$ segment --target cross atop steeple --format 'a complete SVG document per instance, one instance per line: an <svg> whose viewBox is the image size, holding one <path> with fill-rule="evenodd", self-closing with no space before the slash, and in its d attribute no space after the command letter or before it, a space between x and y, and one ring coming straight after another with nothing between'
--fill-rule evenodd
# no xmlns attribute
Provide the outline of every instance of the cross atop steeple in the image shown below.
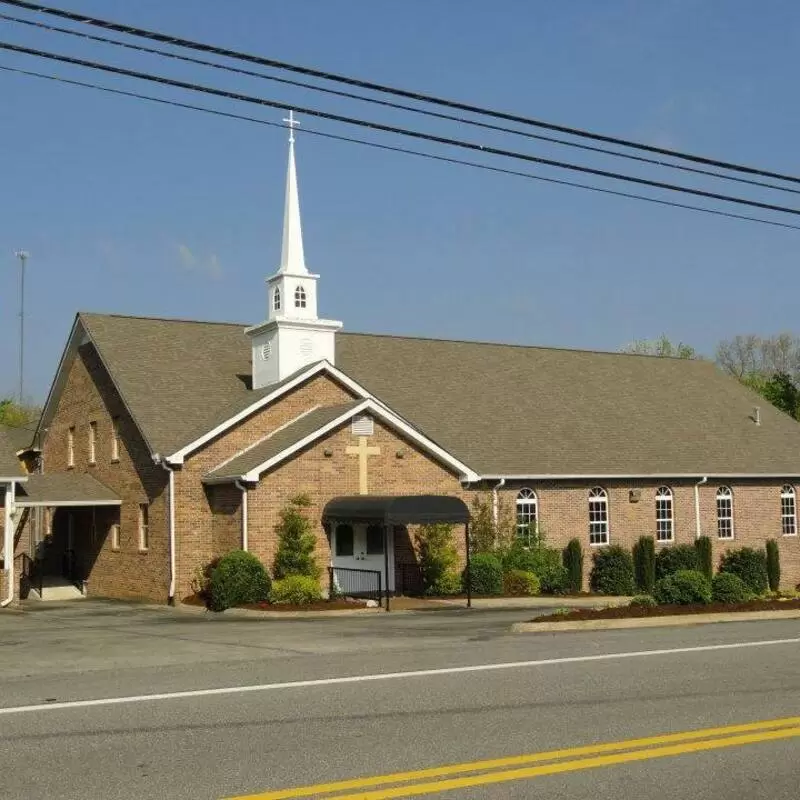
<svg viewBox="0 0 800 800"><path fill-rule="evenodd" d="M289 143L292 144L295 142L294 132L295 127L299 127L299 123L294 117L294 111L290 109L288 118L284 118L283 122L287 123L290 132L289 139Z"/></svg>
<svg viewBox="0 0 800 800"><path fill-rule="evenodd" d="M294 147L295 143L294 129L298 124L291 110L288 117L284 120L289 128L289 155L285 195L285 202L281 259L278 273L289 273L299 275L308 273L305 263L303 243Z"/></svg>

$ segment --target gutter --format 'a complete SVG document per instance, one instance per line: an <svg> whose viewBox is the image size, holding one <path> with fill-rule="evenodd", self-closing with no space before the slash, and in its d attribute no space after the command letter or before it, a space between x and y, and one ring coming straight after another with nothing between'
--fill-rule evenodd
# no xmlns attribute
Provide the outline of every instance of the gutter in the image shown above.
<svg viewBox="0 0 800 800"><path fill-rule="evenodd" d="M500 478L499 482L492 488L492 513L493 523L496 533L499 521L499 505L498 490L504 486L506 482L506 478Z"/></svg>
<svg viewBox="0 0 800 800"><path fill-rule="evenodd" d="M11 514L15 498L15 484L13 482L5 484L4 497L4 569L7 579L7 597L0 604L0 608L5 608L13 602L14 596L14 531Z"/></svg>
<svg viewBox="0 0 800 800"><path fill-rule="evenodd" d="M235 480L235 485L242 493L242 550L246 552L248 551L248 491L246 484L239 480Z"/></svg>
<svg viewBox="0 0 800 800"><path fill-rule="evenodd" d="M701 538L701 523L699 501L699 487L706 484L708 481L708 476L704 476L695 484L694 489L695 512L696 534L696 539Z"/></svg>
<svg viewBox="0 0 800 800"><path fill-rule="evenodd" d="M168 490L169 494L168 503L168 521L169 565L170 580L168 594L168 605L174 605L175 601L176 579L176 557L175 524L175 483L174 478L175 472L175 468L171 465L158 454L153 455L154 462L161 465L168 473Z"/></svg>

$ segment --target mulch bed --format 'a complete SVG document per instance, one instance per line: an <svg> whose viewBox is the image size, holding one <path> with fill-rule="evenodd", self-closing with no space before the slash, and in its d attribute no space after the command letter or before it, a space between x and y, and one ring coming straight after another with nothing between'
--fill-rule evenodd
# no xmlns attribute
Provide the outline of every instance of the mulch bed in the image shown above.
<svg viewBox="0 0 800 800"><path fill-rule="evenodd" d="M260 611L275 611L279 612L302 611L358 610L366 607L366 601L360 600L337 599L329 601L321 601L305 605L279 604L272 604L266 601L258 603L244 605L239 608ZM199 607L206 607L206 601L197 595L192 595L182 599L181 604Z"/></svg>
<svg viewBox="0 0 800 800"><path fill-rule="evenodd" d="M714 603L706 605L662 605L653 607L631 606L614 607L599 609L572 609L568 613L545 615L534 618L531 622L568 622L601 619L619 619L698 614L785 610L800 610L800 599L791 599L781 600L773 599L771 600L755 600L739 604L730 604Z"/></svg>

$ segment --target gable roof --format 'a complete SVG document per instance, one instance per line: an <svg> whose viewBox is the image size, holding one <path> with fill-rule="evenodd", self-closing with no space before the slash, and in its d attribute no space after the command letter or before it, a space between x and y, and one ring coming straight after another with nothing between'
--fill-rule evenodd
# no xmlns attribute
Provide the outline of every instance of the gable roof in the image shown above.
<svg viewBox="0 0 800 800"><path fill-rule="evenodd" d="M336 367L456 458L483 476L589 476L800 475L800 425L708 362L635 355L377 335L338 333L336 337ZM190 442L198 431L209 430L232 410L248 408L258 394L250 390L250 343L244 333L245 325L84 314L79 316L153 452L167 454ZM761 405L761 425L756 426L751 417L754 405Z"/></svg>
<svg viewBox="0 0 800 800"><path fill-rule="evenodd" d="M113 491L89 474L83 473L68 472L30 475L17 497L17 503L24 507L47 506L95 506L120 505L120 498Z"/></svg>
<svg viewBox="0 0 800 800"><path fill-rule="evenodd" d="M15 478L25 476L25 471L21 464L17 454L29 446L33 435L31 431L26 428L12 427L0 424L0 478Z"/></svg>

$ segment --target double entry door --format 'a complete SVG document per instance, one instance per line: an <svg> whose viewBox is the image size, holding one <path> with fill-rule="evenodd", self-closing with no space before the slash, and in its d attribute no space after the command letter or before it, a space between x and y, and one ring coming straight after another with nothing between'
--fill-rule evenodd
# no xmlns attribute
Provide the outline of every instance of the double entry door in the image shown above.
<svg viewBox="0 0 800 800"><path fill-rule="evenodd" d="M334 568L357 570L367 570L381 573L382 587L386 587L386 562L384 550L384 530L382 525L350 524L337 524L333 532L332 551L332 564ZM389 570L389 590L394 591L394 574L393 531L389 527L388 536Z"/></svg>

